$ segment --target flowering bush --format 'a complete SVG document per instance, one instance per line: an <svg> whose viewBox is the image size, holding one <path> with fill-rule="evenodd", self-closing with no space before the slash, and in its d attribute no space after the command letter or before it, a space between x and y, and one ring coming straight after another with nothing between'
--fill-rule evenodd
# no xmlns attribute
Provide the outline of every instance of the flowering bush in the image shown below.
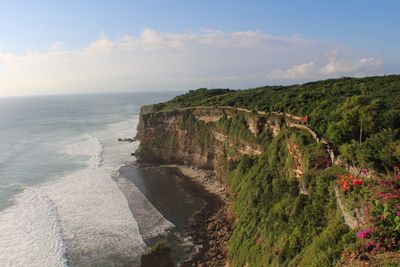
<svg viewBox="0 0 400 267"><path fill-rule="evenodd" d="M344 175L340 176L340 182L344 193L346 193L346 199L358 202L361 198L366 204L365 208L367 217L364 223L370 227L361 230L357 233L357 237L365 241L363 244L364 249L370 252L374 252L381 249L388 250L400 250L400 173L396 173L394 178L384 179L375 179L369 180L367 185L363 179L358 178L354 178L350 175L346 176ZM369 173L366 169L360 172L364 176Z"/></svg>
<svg viewBox="0 0 400 267"><path fill-rule="evenodd" d="M340 183L342 184L342 188L343 192L347 192L352 189L356 187L360 186L364 184L364 181L361 179L354 179L352 175L348 175L348 176L341 175L340 178Z"/></svg>
<svg viewBox="0 0 400 267"><path fill-rule="evenodd" d="M364 181L363 183L363 180L359 179L354 179L352 182L352 183L354 186L358 186L363 185Z"/></svg>
<svg viewBox="0 0 400 267"><path fill-rule="evenodd" d="M374 224L378 231L373 235L375 241L379 243L387 249L391 250L400 248L400 179L396 178L400 176L398 174L395 179L380 179L378 183L380 191L375 196L372 200L371 221Z"/></svg>
<svg viewBox="0 0 400 267"><path fill-rule="evenodd" d="M364 176L367 176L369 172L368 169L365 168L361 170L361 174Z"/></svg>
<svg viewBox="0 0 400 267"><path fill-rule="evenodd" d="M368 228L364 230L357 233L357 237L363 239L369 238L371 236L372 232L373 232L371 228Z"/></svg>

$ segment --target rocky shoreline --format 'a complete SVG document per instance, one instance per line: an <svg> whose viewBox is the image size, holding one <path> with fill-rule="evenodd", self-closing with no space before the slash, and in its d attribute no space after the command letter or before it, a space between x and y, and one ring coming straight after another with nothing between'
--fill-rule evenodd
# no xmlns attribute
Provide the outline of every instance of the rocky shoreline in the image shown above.
<svg viewBox="0 0 400 267"><path fill-rule="evenodd" d="M190 182L190 187L185 183L180 184L186 193L195 198L200 199L203 203L203 208L191 217L187 226L186 226L183 234L191 237L195 251L188 260L181 263L180 266L186 267L193 266L225 266L227 257L227 243L232 233L232 225L233 221L232 216L229 216L228 209L228 199L224 189L214 178L212 172L181 165L160 165L156 167L166 170L184 178L186 182ZM149 262L149 258L160 258L159 254L151 256L145 255L146 262ZM167 265L157 265L160 266L169 266Z"/></svg>
<svg viewBox="0 0 400 267"><path fill-rule="evenodd" d="M191 259L183 263L182 266L225 266L227 257L227 243L232 232L231 224L226 215L227 211L226 205L217 208L213 208L208 205L206 205L202 211L194 216L188 227L194 243L197 246L201 246L197 253L193 255Z"/></svg>
<svg viewBox="0 0 400 267"><path fill-rule="evenodd" d="M194 183L198 185L195 192L192 190L189 194L202 200L205 206L190 219L187 229L189 234L192 238L194 244L198 249L196 253L192 255L191 259L181 264L185 267L194 266L225 266L227 257L227 243L232 233L232 226L233 220L228 214L228 199L224 189L216 180L211 172L184 166L167 165L168 168L174 168L183 176L188 178Z"/></svg>

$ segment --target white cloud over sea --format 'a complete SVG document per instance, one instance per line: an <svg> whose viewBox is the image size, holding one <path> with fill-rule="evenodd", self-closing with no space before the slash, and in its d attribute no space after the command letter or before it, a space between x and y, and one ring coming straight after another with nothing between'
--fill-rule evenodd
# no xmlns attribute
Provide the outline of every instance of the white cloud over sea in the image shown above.
<svg viewBox="0 0 400 267"><path fill-rule="evenodd" d="M122 36L116 39L110 39L104 34L85 47L69 51L61 41L50 44L48 51L30 52L19 54L0 51L0 96L45 93L89 92L100 91L129 91L189 89L211 86L237 88L259 86L267 84L283 84L303 82L319 79L347 76L381 75L384 71L384 62L369 53L308 39L298 35L288 36L274 36L257 31L227 32L211 30L177 33L158 32L151 29L146 29L138 36Z"/></svg>

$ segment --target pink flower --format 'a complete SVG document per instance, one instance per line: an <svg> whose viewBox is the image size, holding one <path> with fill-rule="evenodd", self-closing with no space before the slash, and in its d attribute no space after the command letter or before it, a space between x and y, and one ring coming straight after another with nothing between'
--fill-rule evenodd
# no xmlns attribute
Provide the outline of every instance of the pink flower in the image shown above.
<svg viewBox="0 0 400 267"><path fill-rule="evenodd" d="M368 175L368 169L365 168L361 170L361 174L364 176Z"/></svg>
<svg viewBox="0 0 400 267"><path fill-rule="evenodd" d="M366 239L366 238L370 237L371 233L372 235L372 229L370 228L368 228L364 230L357 233L357 237L362 239Z"/></svg>
<svg viewBox="0 0 400 267"><path fill-rule="evenodd" d="M379 182L380 185L385 186L391 186L393 185L393 181L392 181L388 179L381 179Z"/></svg>

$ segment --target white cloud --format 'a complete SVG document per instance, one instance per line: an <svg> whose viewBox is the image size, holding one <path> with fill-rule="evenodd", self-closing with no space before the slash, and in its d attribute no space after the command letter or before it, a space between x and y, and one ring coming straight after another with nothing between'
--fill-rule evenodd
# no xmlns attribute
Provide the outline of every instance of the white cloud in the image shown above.
<svg viewBox="0 0 400 267"><path fill-rule="evenodd" d="M101 91L187 89L212 86L238 88L258 86L270 83L292 83L330 77L343 76L380 74L383 70L383 61L368 55L362 54L358 55L347 49L340 48L296 35L290 36L274 36L257 31L227 32L207 30L193 32L173 33L158 32L151 29L145 29L140 36L126 36L113 40L103 34L96 40L81 49L67 50L62 42L57 42L51 45L48 51L29 53L20 55L0 52L0 96L45 93L62 93L80 91ZM334 56L327 57L332 51L336 51Z"/></svg>
<svg viewBox="0 0 400 267"><path fill-rule="evenodd" d="M308 63L301 64L299 65L295 65L292 67L285 70L283 69L276 69L271 71L269 75L267 75L267 78L284 79L292 80L296 79L300 79L309 78L317 73L316 72L316 71L314 62L310 62Z"/></svg>
<svg viewBox="0 0 400 267"><path fill-rule="evenodd" d="M102 53L108 53L112 52L114 44L112 40L108 39L107 37L103 37L90 44L86 50L89 53L99 54Z"/></svg>
<svg viewBox="0 0 400 267"><path fill-rule="evenodd" d="M321 74L330 75L340 75L350 73L354 75L361 75L378 73L382 71L383 61L372 57L356 59L350 60L352 59L338 59L335 57L331 57L328 64L324 66L320 69Z"/></svg>
<svg viewBox="0 0 400 267"><path fill-rule="evenodd" d="M50 47L49 51L52 52L59 52L64 51L64 44L61 42L56 42L54 43L50 46Z"/></svg>
<svg viewBox="0 0 400 267"><path fill-rule="evenodd" d="M293 66L287 69L274 69L267 74L267 79L284 80L294 80L303 81L313 79L318 79L331 78L345 76L353 76L358 77L370 75L381 75L383 71L383 61L379 59L371 57L365 58L347 59L345 58L339 59L335 57L329 57L326 64L317 67L315 63L311 62Z"/></svg>

